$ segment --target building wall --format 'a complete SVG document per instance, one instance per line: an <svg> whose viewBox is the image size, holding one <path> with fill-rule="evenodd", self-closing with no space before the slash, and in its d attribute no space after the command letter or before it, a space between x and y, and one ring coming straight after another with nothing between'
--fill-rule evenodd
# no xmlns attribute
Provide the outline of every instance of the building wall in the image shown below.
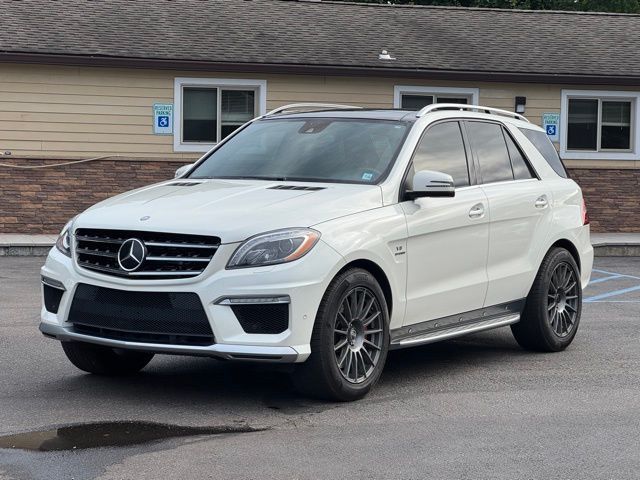
<svg viewBox="0 0 640 480"><path fill-rule="evenodd" d="M515 95L527 97L526 117L539 125L542 112L560 112L561 88L581 88L574 85L521 84L429 81L403 78L386 78L210 73L164 70L101 68L3 64L0 70L0 152L11 152L0 156L0 162L28 166L109 155L109 159L54 168L19 170L0 166L0 233L48 233L57 231L66 219L99 200L135 187L172 177L175 168L196 158L201 154L173 152L173 136L157 136L152 133L152 104L157 103L174 103L174 77L248 78L267 80L267 109L289 103L322 101L386 108L393 107L394 85L479 88L480 104L513 110ZM640 231L640 215L627 216L623 221L611 213L632 211L640 198L638 170L640 162L574 161L566 162L585 192L595 230L618 231Z"/></svg>

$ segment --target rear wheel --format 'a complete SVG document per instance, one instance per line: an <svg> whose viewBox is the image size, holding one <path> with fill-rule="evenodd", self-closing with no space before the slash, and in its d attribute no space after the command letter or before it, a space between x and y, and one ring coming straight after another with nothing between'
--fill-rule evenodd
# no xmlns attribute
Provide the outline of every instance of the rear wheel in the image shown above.
<svg viewBox="0 0 640 480"><path fill-rule="evenodd" d="M562 248L554 248L547 255L543 261L527 299L520 322L511 326L514 336L520 345L526 349L551 352L564 350L574 339L580 322L582 301L582 293L579 270L573 256L566 250Z"/></svg>
<svg viewBox="0 0 640 480"><path fill-rule="evenodd" d="M66 341L62 343L62 347L68 359L79 369L90 373L102 375L125 375L138 372L150 362L154 355L153 353L141 352L129 350L115 349L98 345L82 342Z"/></svg>
<svg viewBox="0 0 640 480"><path fill-rule="evenodd" d="M311 341L311 355L306 362L298 366L295 373L294 382L300 391L311 396L338 401L351 401L364 397L380 377L387 355L389 340L389 321L388 310L384 295L378 283L370 272L360 269L351 269L338 276L329 286L324 296L317 314Z"/></svg>

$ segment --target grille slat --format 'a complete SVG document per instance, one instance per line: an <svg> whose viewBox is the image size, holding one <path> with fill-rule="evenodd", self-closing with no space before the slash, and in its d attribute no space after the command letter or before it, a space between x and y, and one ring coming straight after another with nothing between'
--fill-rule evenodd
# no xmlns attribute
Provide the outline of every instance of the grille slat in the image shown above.
<svg viewBox="0 0 640 480"><path fill-rule="evenodd" d="M202 273L210 262L218 248L221 240L217 237L195 235L126 230L86 229L78 229L75 234L75 253L78 265L82 268L110 275L136 279L144 278L163 279L169 278L174 279L194 277ZM147 250L146 258L136 270L130 272L121 268L118 261L118 252L122 244L131 237L143 242Z"/></svg>

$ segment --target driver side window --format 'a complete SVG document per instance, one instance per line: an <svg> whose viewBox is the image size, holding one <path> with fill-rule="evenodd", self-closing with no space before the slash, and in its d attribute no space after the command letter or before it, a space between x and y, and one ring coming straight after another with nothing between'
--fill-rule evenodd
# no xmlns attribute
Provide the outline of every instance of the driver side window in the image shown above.
<svg viewBox="0 0 640 480"><path fill-rule="evenodd" d="M429 127L420 140L414 153L413 166L414 171L431 170L446 173L453 177L456 188L470 185L470 181L466 151L459 122L458 121L439 123Z"/></svg>

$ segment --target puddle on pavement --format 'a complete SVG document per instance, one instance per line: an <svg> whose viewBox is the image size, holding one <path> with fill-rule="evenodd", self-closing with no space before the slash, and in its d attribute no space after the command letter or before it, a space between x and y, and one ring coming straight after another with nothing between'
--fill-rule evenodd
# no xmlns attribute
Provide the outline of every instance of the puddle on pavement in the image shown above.
<svg viewBox="0 0 640 480"><path fill-rule="evenodd" d="M49 430L36 431L4 436L0 436L0 448L46 451L76 450L103 447L118 447L145 443L153 441L179 437L233 433L245 433L265 430L247 426L193 427L147 422L103 422L72 425Z"/></svg>

